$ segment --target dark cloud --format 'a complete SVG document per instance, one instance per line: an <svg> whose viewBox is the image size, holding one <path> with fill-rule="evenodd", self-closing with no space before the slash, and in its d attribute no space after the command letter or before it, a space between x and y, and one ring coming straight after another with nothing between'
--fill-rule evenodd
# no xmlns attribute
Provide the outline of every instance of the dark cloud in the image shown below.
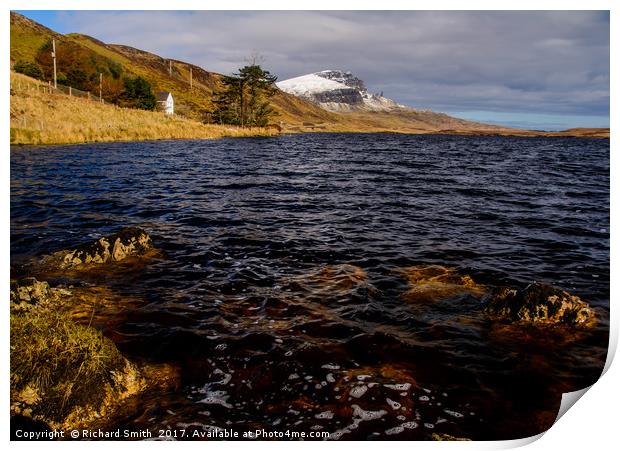
<svg viewBox="0 0 620 451"><path fill-rule="evenodd" d="M180 12L79 11L58 13L54 21L63 24L64 31L83 32L108 42L127 44L166 56L193 62L209 70L228 73L239 67L250 54L258 52L265 58L264 65L284 79L325 69L347 69L364 79L369 89L411 106L451 112L477 111L608 117L609 109L609 14L605 12L579 11L485 12L347 12L288 11L278 12L220 12L216 11Z"/></svg>

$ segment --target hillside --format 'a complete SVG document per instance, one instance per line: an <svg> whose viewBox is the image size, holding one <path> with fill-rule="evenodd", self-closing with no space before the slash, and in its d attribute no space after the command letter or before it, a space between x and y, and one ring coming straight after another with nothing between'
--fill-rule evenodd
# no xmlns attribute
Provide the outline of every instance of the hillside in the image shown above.
<svg viewBox="0 0 620 451"><path fill-rule="evenodd" d="M243 129L236 127L208 124L176 116L170 117L158 112L122 108L112 105L101 104L97 101L55 93L49 93L47 85L24 75L11 73L10 135L11 144L69 144L89 142L126 141L165 139L207 139L211 138L268 135L275 132L263 129Z"/></svg>
<svg viewBox="0 0 620 451"><path fill-rule="evenodd" d="M77 87L75 83L67 83L78 89L94 92L98 92L98 71L104 71L104 96L109 102L114 100L122 74L139 75L147 79L156 91L170 91L175 98L176 110L181 115L201 120L206 119L206 112L211 109L213 94L222 75L209 72L195 65L176 60L168 60L154 54L127 46L107 44L88 36L80 34L61 35L17 13L11 12L11 63L23 60L36 63L43 68L46 78L51 78L51 59L46 45L52 36L57 40L58 68L59 73L63 73L63 64L68 61L76 66L75 72L79 70L87 74L86 81ZM276 120L288 124L301 126L305 121L325 121L336 122L337 118L321 108L283 92L278 92L273 101L275 109L281 114ZM120 75L115 77L114 68L120 67ZM192 72L192 86L190 89L190 67ZM97 75L90 84L89 80L93 74Z"/></svg>
<svg viewBox="0 0 620 451"><path fill-rule="evenodd" d="M103 73L103 96L106 101L115 103L123 88L122 78L127 75L144 77L151 83L155 91L171 91L175 99L175 112L181 116L200 121L210 121L213 94L222 75L182 61L166 59L151 53L123 45L107 44L88 36L80 34L61 35L17 13L10 12L11 28L10 57L12 65L18 62L34 63L42 69L42 80L52 79L52 65L50 41L53 36L56 40L59 83L99 95L99 73ZM395 107L389 102L394 102L379 95L369 94L364 104L384 105L388 108L362 108L344 112L340 109L330 111L308 100L280 90L271 101L279 115L272 120L285 132L377 132L529 135L534 136L544 135L609 136L609 130L587 129L576 129L562 133L535 132L483 124L451 117L446 114ZM362 80L328 74L332 81L347 83ZM190 69L192 73L192 84L190 88Z"/></svg>

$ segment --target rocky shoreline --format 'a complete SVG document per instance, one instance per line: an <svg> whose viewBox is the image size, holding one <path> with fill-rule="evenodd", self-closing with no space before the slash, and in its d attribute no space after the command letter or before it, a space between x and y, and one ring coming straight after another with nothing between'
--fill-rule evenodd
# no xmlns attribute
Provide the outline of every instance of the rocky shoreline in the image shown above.
<svg viewBox="0 0 620 451"><path fill-rule="evenodd" d="M52 280L64 276L79 278L95 272L108 272L112 274L123 264L147 265L151 258L161 255L147 232L137 227L128 227L108 236L37 259L27 267L28 277L11 280L10 304L11 328L11 421L33 424L52 429L65 430L88 427L105 427L123 417L124 405L148 393L170 390L180 385L180 371L172 365L135 362L122 355L112 340L104 336L100 329L121 308L131 309L139 300L129 299L101 286L50 285L46 278ZM523 288L485 286L452 268L435 265L418 265L397 270L394 274L407 282L408 289L400 296L404 302L415 304L437 303L464 296L470 296L479 301L481 310L491 322L519 327L541 328L562 333L593 328L597 322L595 310L578 297L558 288L535 282ZM371 299L380 293L369 281L365 269L351 264L322 266L310 274L286 280L284 284L318 297L323 293L349 293L362 289ZM442 437L442 441L457 439L449 436Z"/></svg>
<svg viewBox="0 0 620 451"><path fill-rule="evenodd" d="M119 304L125 302L122 297L98 286L63 286L53 287L46 281L31 276L11 281L11 414L14 421L31 421L51 429L63 430L105 426L127 400L147 391L165 390L177 383L178 376L172 367L130 361L119 352L114 343L93 326L98 305L103 306L103 316L110 315L114 308L106 309L111 299ZM143 230L129 227L91 243L86 243L73 249L56 252L32 263L29 269L35 274L46 274L52 277L104 269L121 261L148 259L157 253L150 238Z"/></svg>

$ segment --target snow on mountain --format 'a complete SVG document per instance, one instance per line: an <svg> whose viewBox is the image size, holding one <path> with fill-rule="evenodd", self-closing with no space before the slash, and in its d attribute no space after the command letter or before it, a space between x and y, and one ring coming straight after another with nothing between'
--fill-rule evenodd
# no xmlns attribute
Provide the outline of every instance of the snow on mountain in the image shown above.
<svg viewBox="0 0 620 451"><path fill-rule="evenodd" d="M326 91L342 89L343 88L343 84L319 76L315 74L309 74L293 78L276 83L276 84L281 90L300 97L308 97L314 94Z"/></svg>
<svg viewBox="0 0 620 451"><path fill-rule="evenodd" d="M279 89L286 92L310 101L330 111L388 111L408 108L390 99L384 97L380 94L369 94L362 80L352 75L352 73L339 70L326 70L293 78L276 83Z"/></svg>

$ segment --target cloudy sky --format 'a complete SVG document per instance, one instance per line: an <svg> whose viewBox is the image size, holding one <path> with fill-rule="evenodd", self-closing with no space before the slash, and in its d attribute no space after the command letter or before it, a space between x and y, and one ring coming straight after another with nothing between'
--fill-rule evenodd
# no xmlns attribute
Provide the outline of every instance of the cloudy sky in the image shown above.
<svg viewBox="0 0 620 451"><path fill-rule="evenodd" d="M78 32L87 34L109 43L121 43L156 53L162 56L191 62L211 71L229 73L241 66L250 55L257 53L263 57L263 65L281 80L326 69L350 70L365 82L371 92L383 92L385 96L414 107L446 112L462 117L528 128L560 129L578 126L609 126L609 14L605 12L538 12L421 12L343 12L161 11L19 11L61 33Z"/></svg>

